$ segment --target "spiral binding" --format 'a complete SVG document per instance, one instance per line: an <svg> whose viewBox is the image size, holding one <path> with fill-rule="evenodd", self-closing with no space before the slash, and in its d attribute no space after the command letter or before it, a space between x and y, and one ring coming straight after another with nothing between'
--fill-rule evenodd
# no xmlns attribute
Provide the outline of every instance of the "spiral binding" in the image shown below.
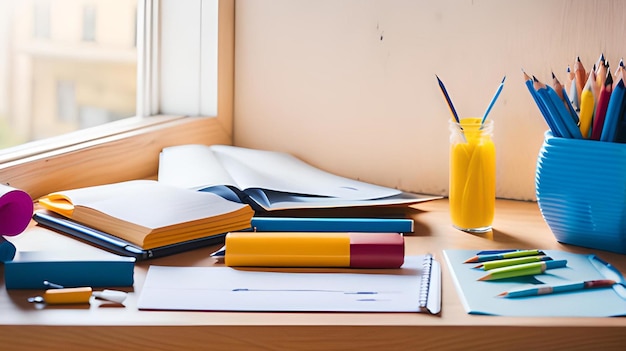
<svg viewBox="0 0 626 351"><path fill-rule="evenodd" d="M431 276L433 258L433 254L427 254L424 258L423 265L422 263L423 272L421 276L420 288L419 295L419 304L420 308L425 308L427 307Z"/></svg>

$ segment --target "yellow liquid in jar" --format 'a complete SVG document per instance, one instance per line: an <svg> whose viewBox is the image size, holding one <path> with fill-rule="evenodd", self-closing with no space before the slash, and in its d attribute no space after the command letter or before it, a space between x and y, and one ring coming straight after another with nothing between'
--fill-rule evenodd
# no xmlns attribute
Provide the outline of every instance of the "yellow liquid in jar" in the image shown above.
<svg viewBox="0 0 626 351"><path fill-rule="evenodd" d="M459 122L463 130L458 130L459 136L451 138L450 151L450 188L449 199L452 224L459 229L469 231L483 232L491 229L495 210L495 146L491 138L491 133L486 131L486 126L481 130L480 118L464 118Z"/></svg>

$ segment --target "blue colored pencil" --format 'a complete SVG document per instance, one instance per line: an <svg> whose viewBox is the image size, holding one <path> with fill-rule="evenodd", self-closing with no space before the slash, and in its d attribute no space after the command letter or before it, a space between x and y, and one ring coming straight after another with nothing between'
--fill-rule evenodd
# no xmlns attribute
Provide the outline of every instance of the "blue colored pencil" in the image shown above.
<svg viewBox="0 0 626 351"><path fill-rule="evenodd" d="M511 298L534 296L557 293L567 292L593 288L604 288L611 287L618 282L613 280L604 279L600 280L583 281L556 285L541 285L531 288L507 291L500 294L497 296Z"/></svg>
<svg viewBox="0 0 626 351"><path fill-rule="evenodd" d="M548 93L548 87L540 82L534 77L534 87L537 94L539 98L542 102L547 112L548 117L552 122L554 126L558 131L558 134L563 137L570 138L572 137L568 129L565 125L557 110L557 108L554 104Z"/></svg>
<svg viewBox="0 0 626 351"><path fill-rule="evenodd" d="M481 122L481 126L485 121L488 115L496 101L500 94L503 88L504 82L506 78L506 76L504 76L492 99L485 112L483 116Z"/></svg>
<svg viewBox="0 0 626 351"><path fill-rule="evenodd" d="M553 135L557 137L561 137L563 135L559 131L551 117L546 107L541 100L533 86L533 80L527 73L522 70L524 76L525 84L531 96L535 102L545 120L549 127Z"/></svg>
<svg viewBox="0 0 626 351"><path fill-rule="evenodd" d="M552 87L546 86L547 95L551 100L556 110L557 117L555 118L560 118L563 124L568 131L572 138L582 139L582 135L578 127L572 118L569 112L556 92Z"/></svg>
<svg viewBox="0 0 626 351"><path fill-rule="evenodd" d="M461 123L458 115L443 83L437 75L436 74L437 81L438 79L439 86L445 98L453 117L457 123Z"/></svg>

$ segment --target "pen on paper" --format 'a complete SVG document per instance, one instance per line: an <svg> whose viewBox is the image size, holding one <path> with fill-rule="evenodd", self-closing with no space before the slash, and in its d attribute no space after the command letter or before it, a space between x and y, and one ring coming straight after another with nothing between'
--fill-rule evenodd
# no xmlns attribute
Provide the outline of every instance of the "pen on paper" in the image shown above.
<svg viewBox="0 0 626 351"><path fill-rule="evenodd" d="M466 260L464 263L476 263L488 261L519 257L541 255L544 253L542 251L534 249L535 250L524 250L508 252L498 254L484 255L477 255Z"/></svg>
<svg viewBox="0 0 626 351"><path fill-rule="evenodd" d="M489 280L494 280L541 274L550 269L566 267L567 263L567 260L554 260L550 261L521 264L492 269L488 271L488 274L478 279L482 281Z"/></svg>
<svg viewBox="0 0 626 351"><path fill-rule="evenodd" d="M611 287L617 282L614 280L605 279L601 280L597 280L583 281L564 284L541 286L530 288L507 291L499 294L498 297L514 298L521 297L536 296L550 294L597 288L604 288Z"/></svg>

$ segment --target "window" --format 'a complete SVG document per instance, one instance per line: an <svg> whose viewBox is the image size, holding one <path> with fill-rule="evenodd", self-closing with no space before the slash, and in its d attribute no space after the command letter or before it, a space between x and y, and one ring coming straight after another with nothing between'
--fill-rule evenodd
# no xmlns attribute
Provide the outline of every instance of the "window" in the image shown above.
<svg viewBox="0 0 626 351"><path fill-rule="evenodd" d="M10 28L16 25L12 14L18 10L27 12L32 20L35 3L50 4L50 39L32 37L33 30L21 32L30 34L29 45L21 46L19 58L26 60L28 69L48 73L19 89L9 87L0 80L0 125L9 123L10 128L22 128L28 139L36 134L43 139L0 150L0 182L26 190L34 198L56 190L134 179L155 177L158 166L158 154L163 147L185 143L232 144L232 106L234 51L234 0L228 0L52 0L13 0L0 3L0 46L14 45ZM73 30L59 33L54 21L57 4L82 4L73 9ZM21 118L7 118L4 113L17 94L26 100L37 91L45 89L49 92L36 102L24 105ZM83 41L84 4L94 4L94 41ZM101 30L113 4L137 4L124 12L113 11L118 26L112 31ZM13 68L9 69L3 52L0 56L0 77L15 76ZM0 127L1 142L19 136L9 128ZM86 129L47 138L53 127L59 132L80 128ZM127 25L131 28L122 32L132 34L121 41L112 32L122 30ZM44 71L45 66L54 66L54 71ZM12 141L12 145L23 143L23 139ZM62 61L69 57L73 65ZM60 43L64 45L60 49L53 46ZM38 124L30 123L37 118Z"/></svg>
<svg viewBox="0 0 626 351"><path fill-rule="evenodd" d="M91 126L107 123L116 119L134 116L136 111L137 51L135 47L137 0L6 0L2 12L4 27L0 36L0 62L0 83L3 87L0 103L0 121L1 135L11 135L0 142L1 148L54 136ZM77 119L76 114L82 109L100 110L98 114L85 114Z"/></svg>
<svg viewBox="0 0 626 351"><path fill-rule="evenodd" d="M82 36L82 40L87 41L96 41L96 13L97 7L93 4L87 4L83 6L83 19Z"/></svg>

